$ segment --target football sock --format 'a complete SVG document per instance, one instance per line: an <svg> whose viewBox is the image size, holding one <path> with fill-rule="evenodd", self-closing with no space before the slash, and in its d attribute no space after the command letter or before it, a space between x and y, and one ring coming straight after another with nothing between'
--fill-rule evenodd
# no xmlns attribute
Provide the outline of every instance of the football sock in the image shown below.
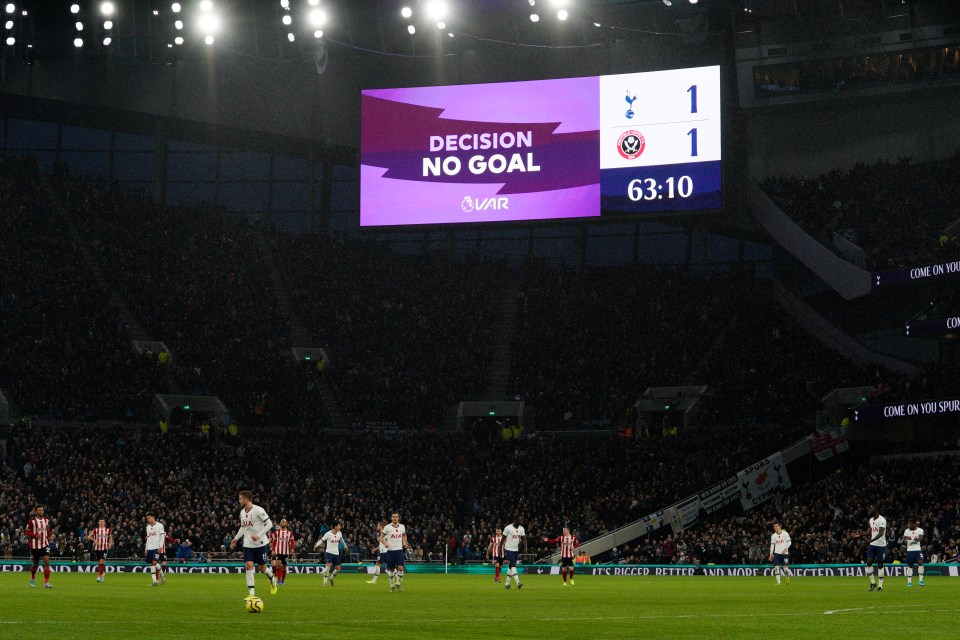
<svg viewBox="0 0 960 640"><path fill-rule="evenodd" d="M34 580L38 569L38 567L33 567L31 570L31 579Z"/></svg>
<svg viewBox="0 0 960 640"><path fill-rule="evenodd" d="M403 570L398 570L397 573L397 581L398 583L402 582L403 577L404 573Z"/></svg>
<svg viewBox="0 0 960 640"><path fill-rule="evenodd" d="M868 570L871 584L875 584L876 582L876 568L874 567L868 567Z"/></svg>
<svg viewBox="0 0 960 640"><path fill-rule="evenodd" d="M781 584L781 573L782 573L779 567L775 567L775 570L776 584Z"/></svg>
<svg viewBox="0 0 960 640"><path fill-rule="evenodd" d="M51 572L49 568L44 568L43 575L44 573L44 579L45 583L49 583L50 578L50 574Z"/></svg>
<svg viewBox="0 0 960 640"><path fill-rule="evenodd" d="M104 563L100 562L98 566L98 573L99 577L103 576L105 572L105 568Z"/></svg>
<svg viewBox="0 0 960 640"><path fill-rule="evenodd" d="M912 580L913 572L913 568L909 566L905 568L906 577L908 578L908 582Z"/></svg>
<svg viewBox="0 0 960 640"><path fill-rule="evenodd" d="M151 574L152 580L153 582L157 582L158 578L158 574L159 568L155 566L151 566Z"/></svg>
<svg viewBox="0 0 960 640"><path fill-rule="evenodd" d="M246 582L249 594L254 595L254 588L255 580L254 582L255 572L253 569L246 569Z"/></svg>
<svg viewBox="0 0 960 640"><path fill-rule="evenodd" d="M495 569L495 578L498 579L500 578L501 571L501 567L500 566L496 566Z"/></svg>
<svg viewBox="0 0 960 640"><path fill-rule="evenodd" d="M266 566L265 565L264 572L271 581L275 576L275 574L271 568L272 567Z"/></svg>
<svg viewBox="0 0 960 640"><path fill-rule="evenodd" d="M883 584L884 575L884 571L883 567L878 567L877 574L878 572L878 584L879 588L882 588Z"/></svg>
<svg viewBox="0 0 960 640"><path fill-rule="evenodd" d="M561 567L561 574L562 580L565 584L567 581L567 576L566 569L565 567Z"/></svg>
<svg viewBox="0 0 960 640"><path fill-rule="evenodd" d="M923 580L924 574L925 573L923 565L920 565L917 571L919 575L921 581Z"/></svg>

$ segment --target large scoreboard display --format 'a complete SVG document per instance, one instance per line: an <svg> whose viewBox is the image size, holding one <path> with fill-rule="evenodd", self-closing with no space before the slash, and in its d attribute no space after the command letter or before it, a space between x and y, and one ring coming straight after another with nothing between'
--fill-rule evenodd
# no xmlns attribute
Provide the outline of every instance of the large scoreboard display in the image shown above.
<svg viewBox="0 0 960 640"><path fill-rule="evenodd" d="M367 90L361 93L361 226L440 224L597 217L602 214L636 213L716 209L721 207L721 130L719 66L664 71L510 83Z"/></svg>

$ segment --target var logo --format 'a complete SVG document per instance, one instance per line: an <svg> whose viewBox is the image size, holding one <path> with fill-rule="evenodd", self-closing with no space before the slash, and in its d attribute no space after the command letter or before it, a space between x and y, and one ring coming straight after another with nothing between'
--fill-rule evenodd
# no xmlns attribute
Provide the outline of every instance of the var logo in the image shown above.
<svg viewBox="0 0 960 640"><path fill-rule="evenodd" d="M461 203L461 207L465 213L469 213L474 211L495 210L507 210L509 207L509 199L505 197L472 198L471 196L465 196Z"/></svg>

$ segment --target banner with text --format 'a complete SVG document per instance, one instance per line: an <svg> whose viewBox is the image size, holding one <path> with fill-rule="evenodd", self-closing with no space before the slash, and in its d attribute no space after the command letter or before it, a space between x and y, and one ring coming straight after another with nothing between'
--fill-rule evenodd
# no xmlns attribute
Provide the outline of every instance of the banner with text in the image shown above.
<svg viewBox="0 0 960 640"><path fill-rule="evenodd" d="M738 499L740 492L740 488L738 478L734 476L714 485L707 489L699 493L700 502L702 508L706 514L710 514L720 510Z"/></svg>
<svg viewBox="0 0 960 640"><path fill-rule="evenodd" d="M770 498L775 492L785 489L789 489L792 485L781 453L777 453L749 466L738 473L740 489L741 505L746 512Z"/></svg>
<svg viewBox="0 0 960 640"><path fill-rule="evenodd" d="M945 399L856 406L852 411L853 422L877 422L919 417L955 416L960 414L960 398L950 398Z"/></svg>
<svg viewBox="0 0 960 640"><path fill-rule="evenodd" d="M694 495L685 499L673 506L667 509L665 513L674 533L679 533L686 529L691 527L698 521L701 505L699 495Z"/></svg>

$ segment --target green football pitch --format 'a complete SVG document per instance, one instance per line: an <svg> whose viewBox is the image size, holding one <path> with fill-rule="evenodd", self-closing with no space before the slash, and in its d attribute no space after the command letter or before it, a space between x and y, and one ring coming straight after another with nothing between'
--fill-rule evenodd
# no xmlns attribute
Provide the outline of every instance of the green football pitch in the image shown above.
<svg viewBox="0 0 960 640"><path fill-rule="evenodd" d="M866 578L805 577L777 587L772 578L579 576L574 587L562 587L559 576L527 576L522 590L506 590L486 575L407 575L403 593L389 593L385 574L377 585L365 584L366 575L342 574L334 587L324 588L316 575L292 575L273 597L263 576L258 576L257 593L266 603L261 615L244 612L245 585L243 575L171 575L164 586L153 588L143 574L115 574L99 585L92 574L53 574L54 589L30 588L24 574L1 573L0 580L0 638L39 637L96 639L154 637L170 640L182 638L370 638L388 633L405 638L640 638L814 638L821 640L873 637L957 638L960 579L929 577L925 587L907 587L904 579L886 579L883 593L868 593Z"/></svg>

